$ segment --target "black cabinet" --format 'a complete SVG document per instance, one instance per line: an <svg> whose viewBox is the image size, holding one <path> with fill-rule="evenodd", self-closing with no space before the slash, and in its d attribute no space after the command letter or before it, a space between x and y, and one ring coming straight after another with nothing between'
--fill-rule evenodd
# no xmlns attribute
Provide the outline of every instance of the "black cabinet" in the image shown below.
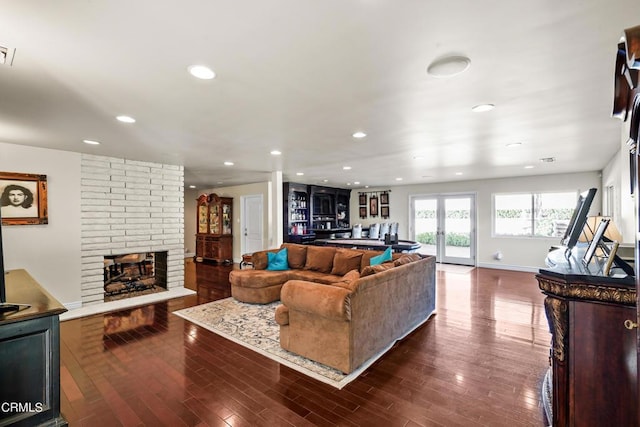
<svg viewBox="0 0 640 427"><path fill-rule="evenodd" d="M0 411L0 426L9 425L21 426L48 425L62 426L67 424L60 412L60 347L59 314L67 310L50 295L24 270L12 270L6 273L7 297L8 302L30 304L29 308L20 311L0 314L0 392L0 402L3 406Z"/></svg>
<svg viewBox="0 0 640 427"><path fill-rule="evenodd" d="M283 211L284 231L283 242L302 243L315 238L311 230L311 219L308 186L305 184L287 182L283 184Z"/></svg>
<svg viewBox="0 0 640 427"><path fill-rule="evenodd" d="M283 218L284 242L305 243L312 241L319 235L325 237L350 231L349 208L351 190L331 187L309 185L297 183L287 182L283 184Z"/></svg>
<svg viewBox="0 0 640 427"><path fill-rule="evenodd" d="M312 222L311 227L315 230L350 230L350 225L349 213L350 195L351 190L330 187L318 186L310 186L310 190L312 213Z"/></svg>

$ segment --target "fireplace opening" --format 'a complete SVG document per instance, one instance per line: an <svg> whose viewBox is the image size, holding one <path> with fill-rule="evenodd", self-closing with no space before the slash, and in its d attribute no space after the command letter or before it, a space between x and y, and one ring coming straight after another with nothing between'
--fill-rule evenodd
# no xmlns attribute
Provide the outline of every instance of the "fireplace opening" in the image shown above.
<svg viewBox="0 0 640 427"><path fill-rule="evenodd" d="M104 302L111 301L158 292L167 291L167 251L162 252L146 252L104 256Z"/></svg>

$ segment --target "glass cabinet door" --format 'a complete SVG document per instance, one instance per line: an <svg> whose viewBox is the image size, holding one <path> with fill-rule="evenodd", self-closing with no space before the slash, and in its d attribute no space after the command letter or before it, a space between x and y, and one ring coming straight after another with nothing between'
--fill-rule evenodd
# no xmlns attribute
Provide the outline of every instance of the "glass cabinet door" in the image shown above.
<svg viewBox="0 0 640 427"><path fill-rule="evenodd" d="M220 234L220 221L219 204L213 204L210 209L210 233L213 234Z"/></svg>
<svg viewBox="0 0 640 427"><path fill-rule="evenodd" d="M205 205L199 205L198 208L198 233L206 233L209 231L207 230L208 224L208 207Z"/></svg>
<svg viewBox="0 0 640 427"><path fill-rule="evenodd" d="M224 203L226 204L222 204L222 234L232 234L232 223L231 206L232 205Z"/></svg>

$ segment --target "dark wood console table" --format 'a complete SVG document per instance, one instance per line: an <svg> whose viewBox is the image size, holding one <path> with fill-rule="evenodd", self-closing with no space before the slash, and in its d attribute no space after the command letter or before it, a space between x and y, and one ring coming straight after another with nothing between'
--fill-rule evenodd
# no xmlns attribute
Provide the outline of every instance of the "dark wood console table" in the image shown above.
<svg viewBox="0 0 640 427"><path fill-rule="evenodd" d="M6 290L8 303L29 303L30 307L19 311L0 314L0 425L30 426L37 425L63 426L67 424L60 412L60 352L59 315L67 310L45 290L24 270L12 270L6 273Z"/></svg>
<svg viewBox="0 0 640 427"><path fill-rule="evenodd" d="M597 265L588 269L583 266L580 260L581 253L565 259L563 248L550 253L547 259L550 268L540 270L536 277L540 288L545 295L545 310L552 336L550 360L552 372L553 395L552 400L553 426L634 426L638 416L637 391L636 331L629 322L636 322L636 291L635 278L619 274L614 277L604 277Z"/></svg>

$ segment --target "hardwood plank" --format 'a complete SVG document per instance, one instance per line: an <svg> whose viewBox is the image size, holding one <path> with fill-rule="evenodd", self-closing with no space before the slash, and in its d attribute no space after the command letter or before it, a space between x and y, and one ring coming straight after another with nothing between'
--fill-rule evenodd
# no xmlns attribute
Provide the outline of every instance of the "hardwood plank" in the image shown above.
<svg viewBox="0 0 640 427"><path fill-rule="evenodd" d="M351 384L340 390L306 376L172 314L176 310L230 296L228 273L237 266L198 264L188 261L185 265L185 286L197 291L196 295L153 304L154 324L106 336L104 316L127 315L126 311L66 321L61 324L61 411L72 426L173 425L204 426L350 426L363 425L408 426L480 426L545 425L540 393L542 379L547 368L550 337L543 307L543 298L532 273L477 268L468 274L438 272L437 314L427 323L398 343Z"/></svg>

